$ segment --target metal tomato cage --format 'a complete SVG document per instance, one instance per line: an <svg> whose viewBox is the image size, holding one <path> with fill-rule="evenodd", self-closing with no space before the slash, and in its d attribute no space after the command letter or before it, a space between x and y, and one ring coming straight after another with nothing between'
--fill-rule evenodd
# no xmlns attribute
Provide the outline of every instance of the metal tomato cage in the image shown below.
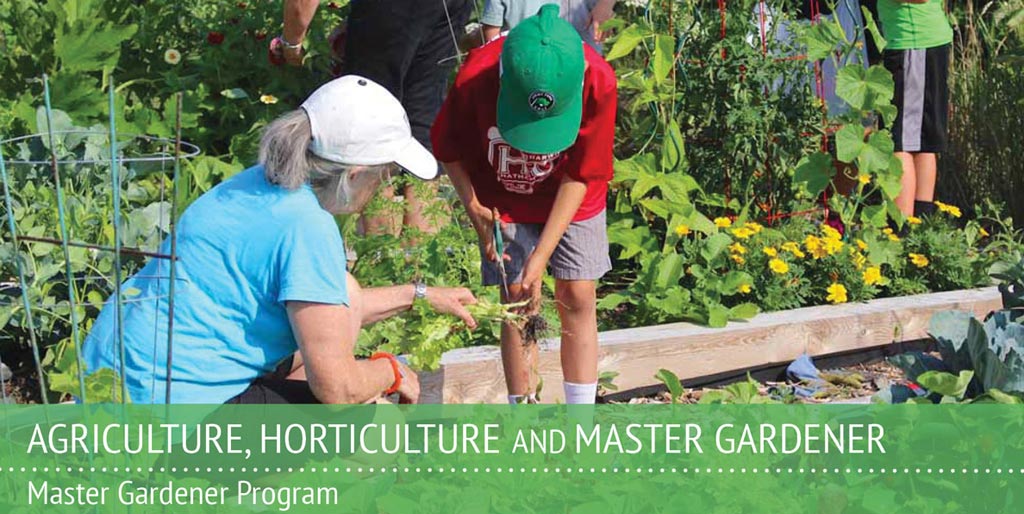
<svg viewBox="0 0 1024 514"><path fill-rule="evenodd" d="M156 297L125 299L122 289L123 278L122 255L128 255L177 262L175 216L177 212L178 184L182 160L199 155L199 148L181 140L181 94L176 95L175 137L171 139L136 135L118 135L115 117L115 88L112 80L108 86L109 125L107 131L87 130L54 130L54 119L48 77L44 74L43 79L46 132L7 139L0 137L0 176L2 180L6 222L12 244L21 306L24 311L22 328L27 330L43 403L49 403L46 373L44 372L33 310L51 307L47 305L34 305L30 297L31 283L26 280L26 264L32 259L31 246L37 244L59 245L63 256L71 341L77 363L78 401L88 402L84 367L80 350L84 339L80 329L79 308L82 304L75 282L97 277L79 277L72 268L71 248L86 248L93 252L108 252L113 254L112 278L113 294L106 304L115 309L116 352L115 359L120 386L120 398L123 403L129 401L125 381L125 354L123 320L123 307L127 302L168 300L165 402L170 403L173 345L174 293L177 271L174 265L168 266L168 275L155 278L168 280L168 294ZM161 172L171 171L170 207L168 232L170 251L166 254L123 246L122 203L123 172L134 166L157 168ZM113 239L113 246L73 240L69 237L64 181L73 177L61 176L61 167L77 171L80 166L109 164L111 192ZM49 167L55 196L59 233L56 238L26 235L19 232L11 192L15 184L8 172L9 166ZM82 158L59 157L55 141L59 138L105 138L109 157L86 156ZM39 142L50 151L47 160L33 158L5 159L3 149L15 145L23 146ZM160 150L126 156L124 149L144 144ZM0 382L0 401L8 403L6 388ZM161 202L165 194L161 188Z"/></svg>

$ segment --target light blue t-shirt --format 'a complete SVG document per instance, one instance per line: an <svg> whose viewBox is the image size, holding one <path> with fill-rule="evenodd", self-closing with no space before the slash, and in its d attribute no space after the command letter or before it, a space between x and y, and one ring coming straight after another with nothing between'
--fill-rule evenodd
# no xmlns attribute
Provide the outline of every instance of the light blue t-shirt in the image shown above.
<svg viewBox="0 0 1024 514"><path fill-rule="evenodd" d="M345 250L335 219L323 209L308 185L292 192L266 182L262 165L247 169L213 188L188 207L178 223L178 257L173 333L172 403L223 403L245 390L253 380L269 371L297 349L285 307L286 300L347 305ZM126 298L123 308L126 377L130 400L135 403L163 403L165 398L169 260L154 259L124 283L123 290L135 294ZM120 357L115 330L115 309L109 299L82 347L88 373L105 367L120 372ZM170 254L170 240L162 242L160 253Z"/></svg>

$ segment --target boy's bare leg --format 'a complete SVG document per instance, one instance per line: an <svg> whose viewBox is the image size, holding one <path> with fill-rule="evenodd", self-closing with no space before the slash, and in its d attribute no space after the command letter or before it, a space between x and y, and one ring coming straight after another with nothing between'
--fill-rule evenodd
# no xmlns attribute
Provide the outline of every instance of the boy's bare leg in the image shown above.
<svg viewBox="0 0 1024 514"><path fill-rule="evenodd" d="M910 216L914 214L914 202L917 191L917 174L915 164L915 160L913 154L905 152L896 152L896 156L900 159L902 163L903 173L901 181L901 189L900 193L895 200L896 205L905 216Z"/></svg>
<svg viewBox="0 0 1024 514"><path fill-rule="evenodd" d="M537 345L534 344L524 348L519 328L513 324L503 323L501 331L501 354L506 383L509 395L528 395L535 392L535 381L533 373L537 360ZM509 292L512 297L516 297L521 293L521 284L509 284Z"/></svg>
<svg viewBox="0 0 1024 514"><path fill-rule="evenodd" d="M929 202L933 201L937 178L937 156L933 153L914 153L913 159L915 170L916 185L915 194L915 200L920 201Z"/></svg>
<svg viewBox="0 0 1024 514"><path fill-rule="evenodd" d="M364 235L370 236L387 235L397 236L401 233L402 221L402 209L395 207L394 188L389 185L380 189L374 208L362 215L360 219Z"/></svg>
<svg viewBox="0 0 1024 514"><path fill-rule="evenodd" d="M555 296L561 322L561 362L564 380L576 384L592 384L597 382L598 338L596 307L596 285L595 281L579 280L555 280Z"/></svg>

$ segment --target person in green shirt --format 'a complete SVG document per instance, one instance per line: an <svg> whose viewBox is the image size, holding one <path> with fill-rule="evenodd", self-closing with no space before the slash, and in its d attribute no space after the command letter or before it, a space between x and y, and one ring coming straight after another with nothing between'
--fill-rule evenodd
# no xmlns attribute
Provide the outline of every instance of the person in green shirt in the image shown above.
<svg viewBox="0 0 1024 514"><path fill-rule="evenodd" d="M877 7L884 35L888 42L883 54L884 65L892 73L896 86L894 100L898 113L892 128L896 154L903 163L902 190L895 201L906 216L931 214L935 208L933 203L937 172L937 155L945 150L947 142L948 108L949 101L948 74L953 31L947 19L943 0L878 0Z"/></svg>

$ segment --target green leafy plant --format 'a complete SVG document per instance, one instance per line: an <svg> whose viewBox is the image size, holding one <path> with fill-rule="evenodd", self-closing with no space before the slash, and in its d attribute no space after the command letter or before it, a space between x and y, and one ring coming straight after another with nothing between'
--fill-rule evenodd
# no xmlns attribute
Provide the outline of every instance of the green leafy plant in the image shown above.
<svg viewBox="0 0 1024 514"><path fill-rule="evenodd" d="M604 371L599 374L598 379L598 387L599 395L603 395L613 391L617 391L619 388L614 382L615 378L621 373L614 371Z"/></svg>
<svg viewBox="0 0 1024 514"><path fill-rule="evenodd" d="M779 402L766 395L760 393L760 385L757 381L753 380L748 373L747 380L731 384L720 389L708 390L704 392L699 401L700 404L770 404Z"/></svg>
<svg viewBox="0 0 1024 514"><path fill-rule="evenodd" d="M685 391L684 390L681 381L677 375L671 371L666 369L660 369L654 377L656 379L664 385L665 385L669 393L672 404L678 403Z"/></svg>

